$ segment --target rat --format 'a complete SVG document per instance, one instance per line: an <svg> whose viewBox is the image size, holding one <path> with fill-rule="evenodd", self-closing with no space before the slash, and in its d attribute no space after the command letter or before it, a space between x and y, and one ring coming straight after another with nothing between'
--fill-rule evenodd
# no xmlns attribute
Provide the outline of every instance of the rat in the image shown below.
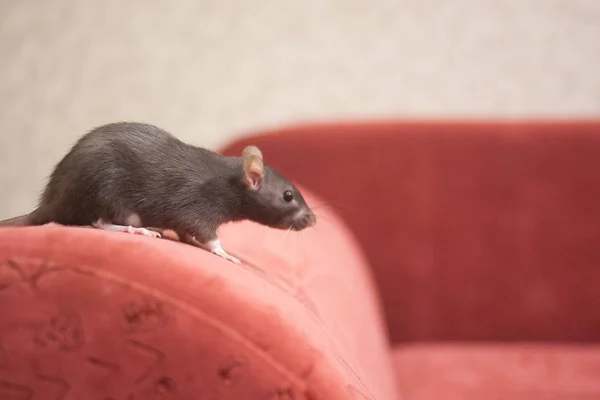
<svg viewBox="0 0 600 400"><path fill-rule="evenodd" d="M150 124L134 122L115 122L94 128L82 136L53 169L36 209L31 213L0 222L0 226L32 226L53 223L70 226L91 226L98 229L123 232L159 238L166 231L174 231L182 242L202 248L239 265L239 260L223 250L216 230L224 223L248 220L273 228L299 231L315 225L317 220L300 191L283 175L264 163L262 152L255 146L246 146L240 156L225 156L213 151L185 143L161 128Z"/></svg>

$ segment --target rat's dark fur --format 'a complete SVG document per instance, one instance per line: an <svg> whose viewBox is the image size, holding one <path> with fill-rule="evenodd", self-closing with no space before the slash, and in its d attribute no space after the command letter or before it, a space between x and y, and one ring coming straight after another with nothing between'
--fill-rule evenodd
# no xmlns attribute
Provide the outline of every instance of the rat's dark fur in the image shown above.
<svg viewBox="0 0 600 400"><path fill-rule="evenodd" d="M298 189L277 171L265 165L263 178L258 190L251 189L244 182L242 157L227 157L203 148L188 145L169 133L153 125L123 122L104 125L89 132L80 139L57 165L50 177L37 209L28 215L1 222L0 225L40 225L51 222L66 225L89 225L100 219L120 225L127 225L127 218L136 214L141 220L141 226L173 230L180 236L192 236L202 243L215 239L217 228L223 223L248 219L274 228L301 230L315 223L316 219ZM290 202L283 201L283 193L291 189L295 198Z"/></svg>

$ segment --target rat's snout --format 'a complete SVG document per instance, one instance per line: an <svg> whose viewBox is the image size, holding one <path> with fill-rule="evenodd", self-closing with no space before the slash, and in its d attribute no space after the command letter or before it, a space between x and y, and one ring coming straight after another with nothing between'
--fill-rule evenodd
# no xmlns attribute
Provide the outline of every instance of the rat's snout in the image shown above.
<svg viewBox="0 0 600 400"><path fill-rule="evenodd" d="M293 229L299 231L312 226L316 225L317 219L315 214L309 211L302 214L298 217L295 220L292 226Z"/></svg>
<svg viewBox="0 0 600 400"><path fill-rule="evenodd" d="M315 214L311 212L310 211L307 215L307 220L308 226L312 226L316 225L317 219Z"/></svg>

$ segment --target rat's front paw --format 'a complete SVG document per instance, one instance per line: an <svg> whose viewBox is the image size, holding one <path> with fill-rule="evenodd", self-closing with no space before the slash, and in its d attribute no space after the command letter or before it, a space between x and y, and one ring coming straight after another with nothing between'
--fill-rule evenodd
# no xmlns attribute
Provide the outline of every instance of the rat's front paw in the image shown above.
<svg viewBox="0 0 600 400"><path fill-rule="evenodd" d="M213 250L212 253L221 257L236 264L241 264L241 261L238 259L230 255L224 251L223 250L219 251L217 251Z"/></svg>
<svg viewBox="0 0 600 400"><path fill-rule="evenodd" d="M162 237L161 233L154 231L146 229L146 232L143 233L144 236L147 236L156 238L160 238Z"/></svg>
<svg viewBox="0 0 600 400"><path fill-rule="evenodd" d="M158 232L154 231L144 228L137 228L129 226L127 228L127 232L131 234L133 234L151 237L156 238L160 238L161 234Z"/></svg>
<svg viewBox="0 0 600 400"><path fill-rule="evenodd" d="M228 254L222 247L218 238L206 242L207 243L200 246L208 250L212 253L220 257L232 262L236 264L241 264L241 261L234 257Z"/></svg>

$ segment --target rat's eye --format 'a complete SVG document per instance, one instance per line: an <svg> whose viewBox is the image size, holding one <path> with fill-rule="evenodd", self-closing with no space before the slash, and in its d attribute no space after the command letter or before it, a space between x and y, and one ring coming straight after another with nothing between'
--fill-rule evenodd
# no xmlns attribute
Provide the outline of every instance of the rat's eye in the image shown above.
<svg viewBox="0 0 600 400"><path fill-rule="evenodd" d="M283 192L283 197L284 201L289 202L291 202L293 199L294 198L293 193L291 190L287 190Z"/></svg>

